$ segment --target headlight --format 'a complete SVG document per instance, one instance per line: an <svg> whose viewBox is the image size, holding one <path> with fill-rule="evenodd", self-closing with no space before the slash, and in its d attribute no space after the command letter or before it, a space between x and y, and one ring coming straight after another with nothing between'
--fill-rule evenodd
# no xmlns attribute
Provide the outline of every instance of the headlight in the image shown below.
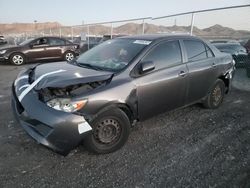
<svg viewBox="0 0 250 188"><path fill-rule="evenodd" d="M73 101L71 99L65 98L56 98L51 100L46 103L49 107L54 108L54 109L66 112L74 112L78 110L79 110L84 107L84 106L87 102L87 100Z"/></svg>
<svg viewBox="0 0 250 188"><path fill-rule="evenodd" d="M6 53L6 50L0 50L0 54L2 54Z"/></svg>

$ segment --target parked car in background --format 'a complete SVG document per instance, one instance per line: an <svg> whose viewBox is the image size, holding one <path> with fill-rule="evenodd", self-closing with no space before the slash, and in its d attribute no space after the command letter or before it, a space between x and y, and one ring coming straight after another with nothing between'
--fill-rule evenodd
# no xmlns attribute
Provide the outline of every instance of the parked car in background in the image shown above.
<svg viewBox="0 0 250 188"><path fill-rule="evenodd" d="M83 53L99 44L100 44L100 43L102 39L102 37L98 37L92 36L91 37L87 37L85 41L81 41L80 44L80 53Z"/></svg>
<svg viewBox="0 0 250 188"><path fill-rule="evenodd" d="M246 55L247 53L247 51L245 47L239 44L235 43L213 43L216 47L217 48L222 52L230 53L232 55L237 55L241 54Z"/></svg>
<svg viewBox="0 0 250 188"><path fill-rule="evenodd" d="M244 67L245 67L246 63L250 63L247 51L245 47L239 44L235 43L214 43L215 46L222 52L228 53L232 55L235 61L236 65L237 68Z"/></svg>
<svg viewBox="0 0 250 188"><path fill-rule="evenodd" d="M100 42L101 43L111 39L114 39L120 37L127 36L123 34L113 34L115 35L110 36L112 35L103 35L103 37Z"/></svg>
<svg viewBox="0 0 250 188"><path fill-rule="evenodd" d="M92 48L106 41L111 39L111 35L103 35L103 37L89 37L89 40L87 36L87 40L82 42L81 41L80 48L80 52L83 53ZM126 35L112 35L112 39L125 36Z"/></svg>
<svg viewBox="0 0 250 188"><path fill-rule="evenodd" d="M42 60L65 60L69 61L74 59L78 54L79 56L79 46L69 41L62 38L54 37L38 37L40 38L33 39L29 39L15 46L8 46L1 48L0 49L0 61L8 61L13 64L16 65L21 65L27 62L32 62Z"/></svg>
<svg viewBox="0 0 250 188"><path fill-rule="evenodd" d="M240 42L236 40L231 40L233 39L229 40L211 40L210 42L215 44L220 43L229 43L236 44L240 44Z"/></svg>
<svg viewBox="0 0 250 188"><path fill-rule="evenodd" d="M246 49L249 55L250 53L250 38L244 45L244 46Z"/></svg>
<svg viewBox="0 0 250 188"><path fill-rule="evenodd" d="M183 35L140 35L138 36L128 36L107 41L89 50L73 61L61 63L43 64L22 71L17 77L13 85L13 92L12 104L15 115L27 133L40 143L60 153L65 155L82 141L89 150L98 153L105 153L112 152L122 147L128 139L131 125L138 121L142 121L158 114L196 103L202 103L205 107L213 109L218 108L222 102L225 94L229 92L234 68L233 58L230 54L222 53L212 45L196 37Z"/></svg>

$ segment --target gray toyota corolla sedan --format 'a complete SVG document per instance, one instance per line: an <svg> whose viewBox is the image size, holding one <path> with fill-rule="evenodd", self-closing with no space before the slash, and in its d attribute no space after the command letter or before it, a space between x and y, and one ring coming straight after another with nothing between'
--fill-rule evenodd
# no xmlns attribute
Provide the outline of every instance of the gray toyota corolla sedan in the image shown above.
<svg viewBox="0 0 250 188"><path fill-rule="evenodd" d="M104 42L83 54L77 59L70 62L46 64L39 65L20 72L13 84L13 94L12 103L15 115L28 134L40 143L64 155L68 153L82 141L89 150L98 153L105 153L112 152L122 147L128 138L131 126L138 121L142 121L157 114L196 103L202 103L205 107L215 109L222 103L224 95L230 90L231 81L234 70L234 62L231 55L222 53L213 46L197 37L178 35L142 35L123 37Z"/></svg>

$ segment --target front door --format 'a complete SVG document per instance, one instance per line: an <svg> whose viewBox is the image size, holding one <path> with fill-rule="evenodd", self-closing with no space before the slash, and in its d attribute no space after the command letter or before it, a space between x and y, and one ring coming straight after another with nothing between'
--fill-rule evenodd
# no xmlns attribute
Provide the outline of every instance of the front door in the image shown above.
<svg viewBox="0 0 250 188"><path fill-rule="evenodd" d="M157 45L143 58L139 64L145 62L153 62L155 65L155 69L150 72L141 75L137 78L134 81L137 86L138 106L138 110L140 121L151 117L155 115L184 105L186 93L187 86L187 82L186 78L188 72L186 64L182 60L182 55L180 45L178 40L173 41L166 41L162 42Z"/></svg>
<svg viewBox="0 0 250 188"><path fill-rule="evenodd" d="M28 58L32 61L47 59L49 56L46 50L47 47L49 46L47 38L40 38L34 41L30 44L30 49L26 51L28 52L26 54Z"/></svg>

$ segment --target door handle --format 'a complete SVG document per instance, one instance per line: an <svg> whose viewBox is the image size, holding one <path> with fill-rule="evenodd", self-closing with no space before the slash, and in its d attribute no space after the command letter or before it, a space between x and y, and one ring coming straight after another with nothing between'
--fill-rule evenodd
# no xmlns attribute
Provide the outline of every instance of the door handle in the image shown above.
<svg viewBox="0 0 250 188"><path fill-rule="evenodd" d="M216 67L217 66L213 61L212 66L212 67Z"/></svg>
<svg viewBox="0 0 250 188"><path fill-rule="evenodd" d="M186 72L184 71L180 71L178 75L182 77L184 77L186 74Z"/></svg>

